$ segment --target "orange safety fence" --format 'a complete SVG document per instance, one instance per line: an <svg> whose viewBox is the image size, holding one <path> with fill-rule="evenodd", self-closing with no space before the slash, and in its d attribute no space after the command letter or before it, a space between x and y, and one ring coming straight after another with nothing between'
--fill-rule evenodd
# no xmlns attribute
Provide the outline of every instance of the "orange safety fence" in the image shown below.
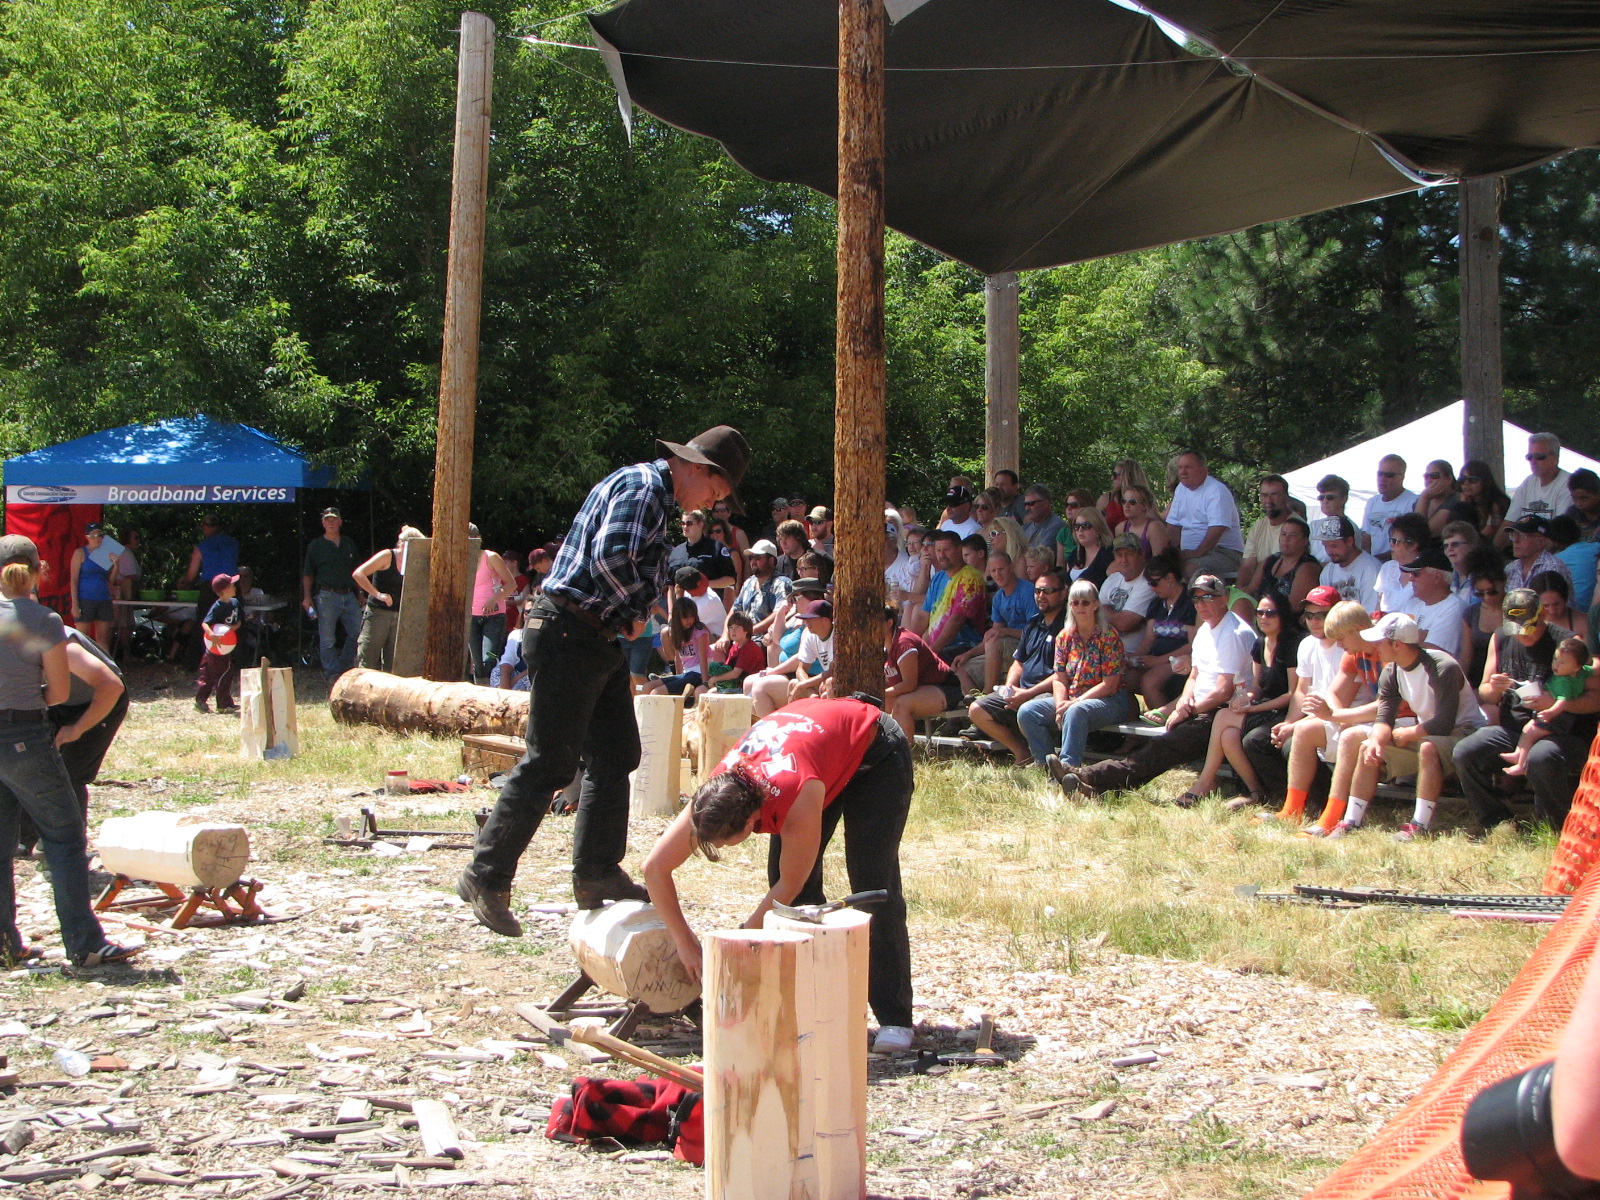
<svg viewBox="0 0 1600 1200"><path fill-rule="evenodd" d="M1554 895L1567 894L1576 890L1600 856L1600 733L1593 744L1543 885L1542 892Z"/></svg>
<svg viewBox="0 0 1600 1200"><path fill-rule="evenodd" d="M1597 915L1600 911L1600 872L1593 872L1580 886L1563 914L1501 997L1409 1104L1366 1145L1303 1200L1486 1200L1510 1195L1506 1184L1474 1182L1464 1165L1459 1146L1460 1122L1468 1104L1483 1088L1552 1056L1586 975L1597 940ZM1591 812L1598 783L1595 755L1592 751L1580 792Z"/></svg>

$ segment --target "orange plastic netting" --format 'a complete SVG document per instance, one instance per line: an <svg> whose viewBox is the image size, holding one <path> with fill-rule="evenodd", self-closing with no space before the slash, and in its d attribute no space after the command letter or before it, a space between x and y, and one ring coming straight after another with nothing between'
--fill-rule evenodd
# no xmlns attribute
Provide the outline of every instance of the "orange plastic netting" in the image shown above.
<svg viewBox="0 0 1600 1200"><path fill-rule="evenodd" d="M1600 850L1600 765L1593 747L1545 887L1546 892L1577 890L1567 909L1502 996L1410 1103L1352 1158L1307 1196L1304 1200L1449 1200L1508 1196L1507 1185L1473 1182L1464 1165L1459 1148L1460 1122L1468 1102L1485 1087L1552 1056L1585 977L1597 940L1596 916L1600 911L1600 872L1588 871Z"/></svg>

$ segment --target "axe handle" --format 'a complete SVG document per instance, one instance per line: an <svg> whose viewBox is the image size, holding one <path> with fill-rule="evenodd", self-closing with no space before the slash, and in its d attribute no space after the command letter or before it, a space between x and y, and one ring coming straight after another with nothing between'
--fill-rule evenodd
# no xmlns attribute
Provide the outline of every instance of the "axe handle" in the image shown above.
<svg viewBox="0 0 1600 1200"><path fill-rule="evenodd" d="M678 1064L614 1036L595 1026L579 1024L569 1028L572 1040L592 1046L609 1054L614 1058L631 1063L659 1076L696 1092L704 1092L705 1086L703 1074L696 1069Z"/></svg>

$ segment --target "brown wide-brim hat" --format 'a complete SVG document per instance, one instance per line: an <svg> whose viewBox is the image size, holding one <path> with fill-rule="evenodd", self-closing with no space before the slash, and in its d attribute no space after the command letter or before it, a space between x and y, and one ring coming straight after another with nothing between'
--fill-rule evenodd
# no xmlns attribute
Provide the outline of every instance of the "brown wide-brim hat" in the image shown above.
<svg viewBox="0 0 1600 1200"><path fill-rule="evenodd" d="M657 445L670 454L686 461L709 466L725 477L730 483L732 490L728 499L732 510L741 514L745 511L736 493L751 458L750 447L742 434L731 426L719 425L703 432L684 444L658 439Z"/></svg>

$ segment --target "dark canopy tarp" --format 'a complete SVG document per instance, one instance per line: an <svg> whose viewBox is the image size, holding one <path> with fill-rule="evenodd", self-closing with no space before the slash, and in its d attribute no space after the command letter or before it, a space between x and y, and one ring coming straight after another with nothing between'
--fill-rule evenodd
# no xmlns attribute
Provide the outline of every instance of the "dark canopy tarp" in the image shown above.
<svg viewBox="0 0 1600 1200"><path fill-rule="evenodd" d="M1426 179L1506 173L1600 141L1600 2L1578 0L1158 0L1146 8L1227 57L1201 57L1175 44L1150 17L1102 0L928 0L890 29L887 54L887 219L896 229L985 272L1037 268L1204 236L1411 189ZM825 0L629 0L590 21L599 35L619 52L631 101L675 125L719 140L739 164L761 177L835 193L837 4Z"/></svg>

